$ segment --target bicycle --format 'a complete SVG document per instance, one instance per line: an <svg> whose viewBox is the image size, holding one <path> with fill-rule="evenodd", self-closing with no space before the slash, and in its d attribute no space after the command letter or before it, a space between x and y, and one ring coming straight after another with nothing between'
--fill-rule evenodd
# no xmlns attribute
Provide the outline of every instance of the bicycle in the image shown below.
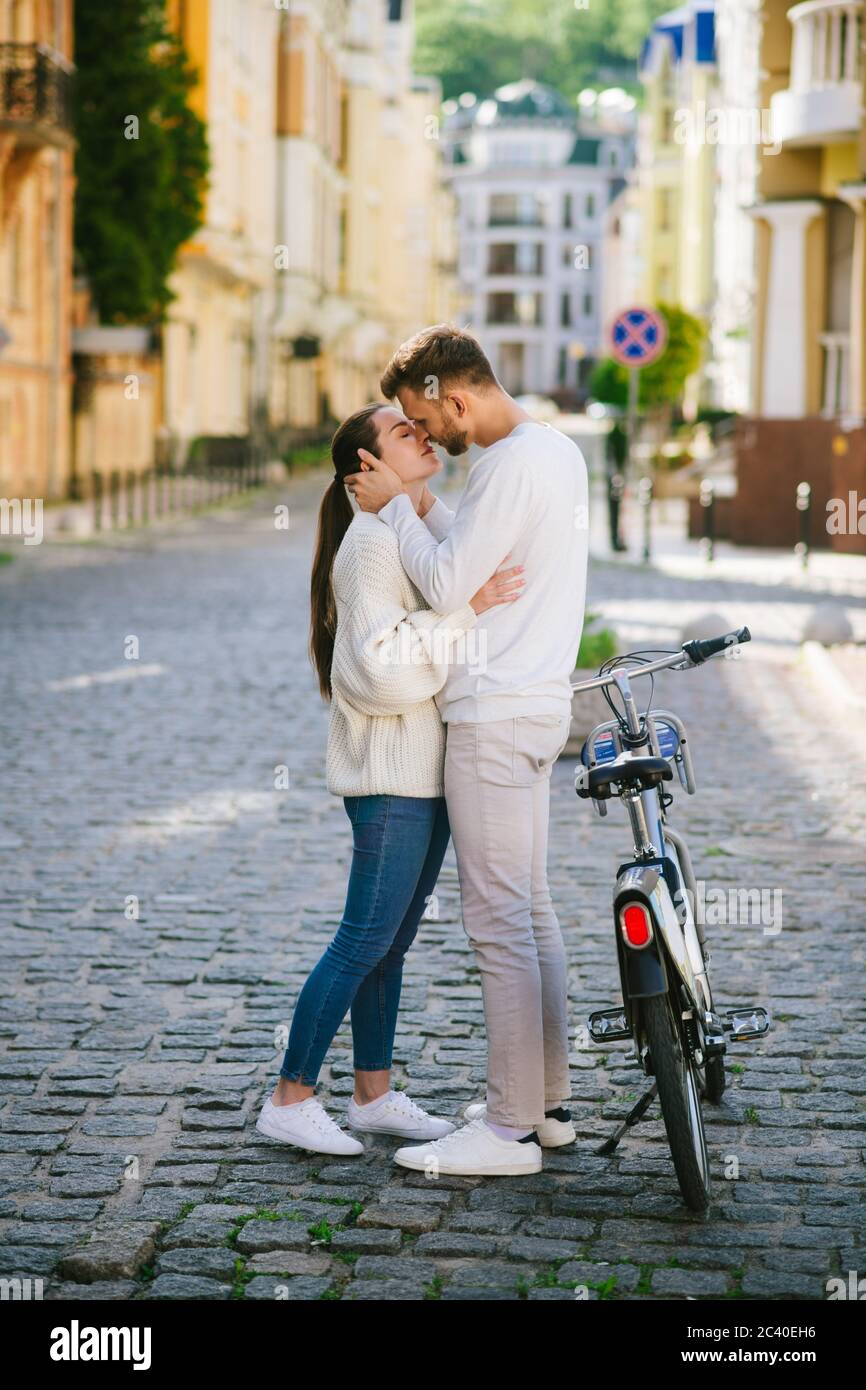
<svg viewBox="0 0 866 1390"><path fill-rule="evenodd" d="M640 650L606 660L595 678L571 686L573 691L601 690L615 717L595 727L585 739L575 777L576 795L591 800L601 817L607 814L606 802L615 793L628 809L634 843L632 860L617 867L613 909L623 1006L591 1013L588 1034L596 1044L632 1039L635 1056L654 1083L599 1152L611 1154L628 1128L639 1122L657 1093L680 1190L689 1209L703 1212L709 1204L711 1185L701 1102L719 1103L724 1092L726 1043L763 1037L770 1027L769 1013L760 1006L738 1005L719 1014L714 1008L708 973L709 957L705 929L695 908L699 900L691 858L684 838L669 826L666 813L674 798L662 788L676 773L687 795L696 791L691 752L683 722L669 710L652 710L652 685L646 711L638 712L630 681L663 670L688 670L752 638L747 627L720 637L687 641L679 651ZM621 712L612 699L612 685L618 688L624 705Z"/></svg>

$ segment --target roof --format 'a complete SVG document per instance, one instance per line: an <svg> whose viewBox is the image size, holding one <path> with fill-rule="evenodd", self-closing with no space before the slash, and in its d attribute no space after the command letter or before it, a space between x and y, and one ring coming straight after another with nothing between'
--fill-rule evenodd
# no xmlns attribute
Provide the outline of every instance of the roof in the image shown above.
<svg viewBox="0 0 866 1390"><path fill-rule="evenodd" d="M504 121L520 121L533 120L563 122L573 122L576 118L576 109L564 96L553 88L530 79L523 79L498 87L492 95L480 103L476 111L476 124L487 126Z"/></svg>
<svg viewBox="0 0 866 1390"><path fill-rule="evenodd" d="M716 60L714 0L690 0L687 4L659 16L652 25L642 47L638 65L641 76L655 73L664 53L675 65L684 61L699 64L714 65Z"/></svg>

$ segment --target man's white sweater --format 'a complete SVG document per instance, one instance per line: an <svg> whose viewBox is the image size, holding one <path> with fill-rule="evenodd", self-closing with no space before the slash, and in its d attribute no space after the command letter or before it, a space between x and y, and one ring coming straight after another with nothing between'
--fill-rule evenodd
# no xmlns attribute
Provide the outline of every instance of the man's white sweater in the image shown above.
<svg viewBox="0 0 866 1390"><path fill-rule="evenodd" d="M356 513L338 550L332 572L337 620L331 677L332 691L326 765L328 791L341 796L385 794L422 797L442 796L445 731L434 697L444 684L450 660L476 622L476 614L467 601L445 616L428 608L401 565L397 537L376 514Z"/></svg>
<svg viewBox="0 0 866 1390"><path fill-rule="evenodd" d="M456 514L437 501L422 522L405 493L393 499L378 513L399 539L401 563L424 598L438 611L458 610L500 566L524 565L525 588L515 602L491 608L480 616L468 660L452 662L437 702L446 722L483 722L534 714L566 714L571 706L570 682L583 628L588 557L588 480L584 457L575 443L553 427L527 420L494 444L473 464Z"/></svg>

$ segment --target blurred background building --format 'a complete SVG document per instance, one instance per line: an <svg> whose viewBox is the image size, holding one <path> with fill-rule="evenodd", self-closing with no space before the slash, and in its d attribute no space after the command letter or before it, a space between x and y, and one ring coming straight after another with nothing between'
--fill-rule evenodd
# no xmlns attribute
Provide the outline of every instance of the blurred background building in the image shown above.
<svg viewBox="0 0 866 1390"><path fill-rule="evenodd" d="M550 0L542 17L524 0L474 0L470 14L449 1L444 29L433 0L158 0L147 11L124 0L113 18L94 0L0 0L0 496L60 499L99 491L107 475L203 461L317 458L337 421L372 398L390 351L426 323L451 320L477 332L506 390L552 398L588 436L624 407L626 379L608 356L612 317L634 302L667 306L678 335L644 406L643 462L661 495L687 497L694 513L701 476L713 475L717 537L787 546L797 539L796 485L807 482L816 515L832 497L866 496L866 148L862 0L691 0L666 13L648 0L639 22L600 0L590 22L567 0ZM138 189L155 159L159 180L184 182L168 148L130 143L112 85L107 36L114 34L146 100L154 75L159 94L140 117L155 140L173 101L193 154L183 193L193 211L178 220L174 241L148 239L106 199L110 233L102 240L99 225L108 180L95 178L103 152L119 182ZM128 301L123 289L137 275L143 284L170 243L154 296ZM815 542L866 552L866 537L856 526ZM156 71L173 34L182 44L170 73ZM115 259L110 294L101 278L103 241ZM494 44L499 15L515 22ZM172 201L147 228L171 222ZM472 45L478 32L490 35L490 52ZM76 44L87 60L76 73Z"/></svg>
<svg viewBox="0 0 866 1390"><path fill-rule="evenodd" d="M0 7L0 497L62 496L69 484L70 457L73 146L71 112L72 0L2 0Z"/></svg>
<svg viewBox="0 0 866 1390"><path fill-rule="evenodd" d="M480 99L470 93L446 104L444 125L450 181L456 195L460 307L463 317L477 334L508 392L542 394L576 403L585 392L589 374L602 349L603 226L612 196L624 186L624 175L632 161L633 101L623 92L587 92L579 112L561 93L528 78L502 87Z"/></svg>

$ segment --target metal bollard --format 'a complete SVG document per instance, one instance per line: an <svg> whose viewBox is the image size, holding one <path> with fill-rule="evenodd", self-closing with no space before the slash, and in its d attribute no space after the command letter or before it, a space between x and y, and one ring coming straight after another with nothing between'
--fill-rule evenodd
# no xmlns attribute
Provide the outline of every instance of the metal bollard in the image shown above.
<svg viewBox="0 0 866 1390"><path fill-rule="evenodd" d="M700 486L699 501L704 511L704 519L702 543L705 558L708 562L713 560L714 556L715 522L715 497L714 486L711 480L703 479Z"/></svg>
<svg viewBox="0 0 866 1390"><path fill-rule="evenodd" d="M92 480L93 518L95 531L101 531L103 523L103 477L100 472L92 471Z"/></svg>
<svg viewBox="0 0 866 1390"><path fill-rule="evenodd" d="M110 505L110 524L113 529L119 529L120 495L120 474L119 470L111 470L109 477Z"/></svg>
<svg viewBox="0 0 866 1390"><path fill-rule="evenodd" d="M610 542L612 551L621 551L627 549L620 535L620 518L621 506L625 483L622 473L618 472L608 474L608 507Z"/></svg>
<svg viewBox="0 0 866 1390"><path fill-rule="evenodd" d="M798 514L799 539L794 548L795 556L799 556L803 570L808 567L811 511L811 485L804 481L797 484L795 504Z"/></svg>
<svg viewBox="0 0 866 1390"><path fill-rule="evenodd" d="M651 552L651 514L653 483L651 476L646 475L639 480L638 491L639 500L643 513L643 546L642 557L645 563L649 561Z"/></svg>
<svg viewBox="0 0 866 1390"><path fill-rule="evenodd" d="M125 527L132 528L135 524L136 513L139 509L135 496L139 486L139 474L132 470L126 470L124 479Z"/></svg>

